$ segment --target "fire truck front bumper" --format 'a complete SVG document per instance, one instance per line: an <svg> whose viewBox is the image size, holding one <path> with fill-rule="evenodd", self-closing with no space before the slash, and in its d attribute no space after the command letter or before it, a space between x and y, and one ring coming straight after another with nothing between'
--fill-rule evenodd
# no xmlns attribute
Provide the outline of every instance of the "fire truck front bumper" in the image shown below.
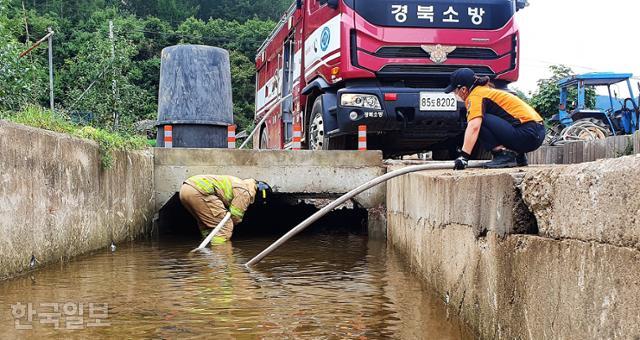
<svg viewBox="0 0 640 340"><path fill-rule="evenodd" d="M466 126L465 119L466 111L463 104L440 91L429 89L365 87L361 88L346 88L338 91L336 116L338 129L329 135L356 134L360 125L366 125L368 133L391 134L406 139L439 141L460 135Z"/></svg>

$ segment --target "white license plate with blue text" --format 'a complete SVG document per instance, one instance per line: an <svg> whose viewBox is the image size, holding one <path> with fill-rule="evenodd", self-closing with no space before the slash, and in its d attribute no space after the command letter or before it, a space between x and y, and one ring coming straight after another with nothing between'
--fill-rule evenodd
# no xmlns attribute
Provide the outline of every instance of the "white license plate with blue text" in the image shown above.
<svg viewBox="0 0 640 340"><path fill-rule="evenodd" d="M457 111L457 100L455 95L435 92L420 92L420 111Z"/></svg>

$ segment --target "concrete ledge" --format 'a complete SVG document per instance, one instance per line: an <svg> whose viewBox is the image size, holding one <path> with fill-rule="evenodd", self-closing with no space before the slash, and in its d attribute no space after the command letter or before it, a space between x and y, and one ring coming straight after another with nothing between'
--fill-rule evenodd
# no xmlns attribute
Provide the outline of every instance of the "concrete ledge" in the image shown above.
<svg viewBox="0 0 640 340"><path fill-rule="evenodd" d="M526 173L515 173L511 170L453 172L449 171L417 173L393 180L388 184L388 242L408 259L411 265L429 282L456 313L476 331L478 337L487 339L606 338L640 338L640 265L639 232L637 215L640 211L639 188L640 156L576 165L526 169ZM526 221L537 222L539 235L518 234L525 230L531 234L538 229L528 227Z"/></svg>
<svg viewBox="0 0 640 340"><path fill-rule="evenodd" d="M153 215L153 163L151 154L144 152L117 153L112 170L102 170L98 145L93 142L59 134L0 121L0 226L0 280L28 269L32 253L42 263L57 261L109 246L112 240L116 243L133 239L141 234L150 223Z"/></svg>
<svg viewBox="0 0 640 340"><path fill-rule="evenodd" d="M348 151L314 152L306 151L244 150L210 149L169 149L155 148L154 152L155 158L155 181L156 209L160 209L179 189L185 179L193 175L209 173L232 175L243 178L254 178L266 181L272 185L277 192L285 193L326 195L337 195L342 194L369 180L384 174L386 170L382 164L382 153L373 151L366 152ZM356 199L366 208L376 207L384 204L385 187L382 185L365 192Z"/></svg>
<svg viewBox="0 0 640 340"><path fill-rule="evenodd" d="M461 225L433 226L399 214L389 213L388 240L393 247L399 250L433 287L448 304L452 311L457 314L475 330L478 337L486 339L563 339L637 338L640 334L640 307L637 303L640 292L640 254L637 250L596 243L570 240L561 241L529 235L508 235L502 238L492 232L481 238L476 238L472 229Z"/></svg>
<svg viewBox="0 0 640 340"><path fill-rule="evenodd" d="M640 155L620 158L527 172L522 184L523 199L536 216L541 236L560 239L574 239L586 241L595 241L603 243L640 249Z"/></svg>
<svg viewBox="0 0 640 340"><path fill-rule="evenodd" d="M464 172L444 171L432 171L409 174L389 181L387 185L387 210L391 213L398 213L431 225L442 226L453 224L465 225L471 228L476 236L484 235L489 230L501 235L513 233L524 233L535 229L535 220L523 203L517 186L524 175L524 169L508 169L506 170L469 170Z"/></svg>

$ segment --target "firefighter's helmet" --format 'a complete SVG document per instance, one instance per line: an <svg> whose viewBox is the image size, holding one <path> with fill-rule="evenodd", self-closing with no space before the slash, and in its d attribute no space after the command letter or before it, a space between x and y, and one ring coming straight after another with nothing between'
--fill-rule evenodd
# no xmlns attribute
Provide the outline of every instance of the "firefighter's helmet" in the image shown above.
<svg viewBox="0 0 640 340"><path fill-rule="evenodd" d="M273 191L272 190L271 186L265 182L261 181L257 181L257 186L256 201L262 204L267 204L267 203L271 196Z"/></svg>

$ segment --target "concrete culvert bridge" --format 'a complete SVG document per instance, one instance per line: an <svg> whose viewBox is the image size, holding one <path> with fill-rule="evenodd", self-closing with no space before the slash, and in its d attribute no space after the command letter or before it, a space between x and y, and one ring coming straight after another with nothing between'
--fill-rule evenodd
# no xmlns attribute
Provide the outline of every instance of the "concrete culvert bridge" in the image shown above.
<svg viewBox="0 0 640 340"><path fill-rule="evenodd" d="M267 182L274 188L275 194L274 207L261 215L261 207L253 205L247 212L247 223L239 232L248 232L253 229L252 224L272 225L271 230L285 232L295 225L286 222L303 220L332 199L350 191L353 187L384 174L386 170L382 163L381 153L375 152L317 152L303 151L294 153L285 151L178 149L155 149L155 179L156 209L163 212L174 211L179 204L176 194L185 179L195 174L223 174L236 176L242 178L253 178ZM366 223L369 233L383 238L385 233L384 218L384 186L380 186L367 191L357 197L346 205L357 209L342 209L334 214L341 214L359 216L359 211L366 212ZM183 218L189 218L184 211L174 213ZM256 227L257 232L265 227ZM171 213L159 217L168 217ZM164 210L165 203L169 205Z"/></svg>
<svg viewBox="0 0 640 340"><path fill-rule="evenodd" d="M342 338L568 339L635 338L640 334L638 303L640 296L640 225L635 215L640 211L639 187L640 156L631 156L574 165L455 172L447 170L414 173L392 179L384 185L365 192L308 231L295 236L249 271L244 264L302 219L308 217L327 202L376 177L407 166L406 162L384 162L377 152L311 152L185 149L114 153L114 166L108 170L100 169L99 146L91 142L0 121L0 174L0 307L0 326L7 338L76 336L83 338L165 338L211 336L226 338L317 338L331 336ZM200 238L174 196L185 179L196 174L227 174L271 182L277 194L272 206L250 209L231 242L190 254ZM66 329L68 319L60 311L58 327L46 322L47 306L68 312L82 309L84 318L80 329ZM153 217L158 211L157 230L175 229L183 237L141 238L151 233ZM102 315L103 327L95 327L96 315ZM30 320L27 316L30 307L35 313ZM24 174L32 174L25 186Z"/></svg>

